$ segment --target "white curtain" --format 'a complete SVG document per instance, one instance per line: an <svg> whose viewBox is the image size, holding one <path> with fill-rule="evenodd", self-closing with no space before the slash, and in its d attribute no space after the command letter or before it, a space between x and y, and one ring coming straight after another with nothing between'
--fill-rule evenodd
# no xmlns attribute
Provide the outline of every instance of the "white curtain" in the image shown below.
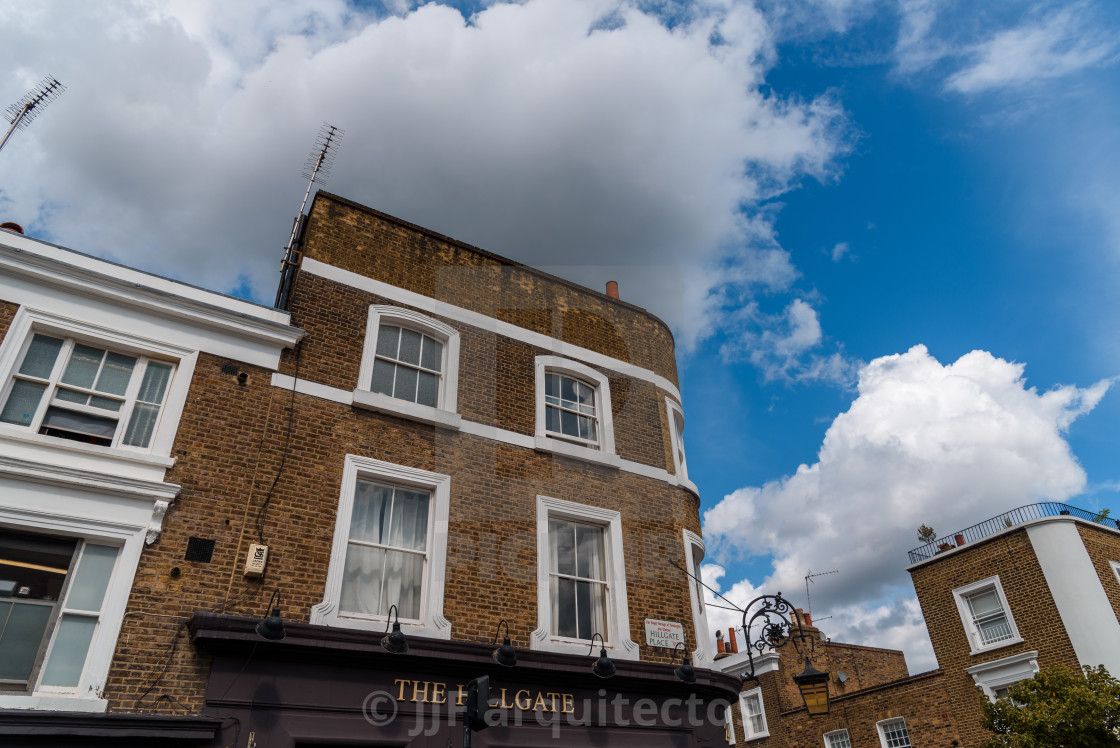
<svg viewBox="0 0 1120 748"><path fill-rule="evenodd" d="M429 496L425 493L393 488L359 480L353 506L342 588L340 607L342 611L370 615L386 615L391 605L397 605L399 618L420 618L427 542ZM368 546L363 543L415 550L421 553L410 553Z"/></svg>

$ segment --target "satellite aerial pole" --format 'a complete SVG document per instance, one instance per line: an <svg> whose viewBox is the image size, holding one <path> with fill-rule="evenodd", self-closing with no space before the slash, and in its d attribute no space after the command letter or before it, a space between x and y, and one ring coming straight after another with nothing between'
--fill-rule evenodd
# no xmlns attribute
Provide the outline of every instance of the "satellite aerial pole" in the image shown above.
<svg viewBox="0 0 1120 748"><path fill-rule="evenodd" d="M52 76L47 76L40 82L38 86L18 101L7 108L5 117L11 124L0 143L0 151L17 128L26 128L34 118L36 114L66 90L62 84Z"/></svg>
<svg viewBox="0 0 1120 748"><path fill-rule="evenodd" d="M299 245L306 219L304 212L313 186L316 182L323 183L329 175L337 150L338 144L345 132L325 122L320 129L315 144L315 148L308 157L302 176L309 180L303 201L294 222L289 241L286 247L281 266L281 278L273 308L286 310L290 297L292 286L300 259Z"/></svg>

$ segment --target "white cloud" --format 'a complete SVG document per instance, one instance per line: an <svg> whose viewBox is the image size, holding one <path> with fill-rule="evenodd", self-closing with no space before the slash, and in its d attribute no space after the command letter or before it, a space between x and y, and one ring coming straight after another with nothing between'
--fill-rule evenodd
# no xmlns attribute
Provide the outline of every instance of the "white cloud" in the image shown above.
<svg viewBox="0 0 1120 748"><path fill-rule="evenodd" d="M823 382L841 386L852 385L859 363L848 359L841 350L825 355L817 350L824 340L817 310L807 301L797 297L779 314L768 314L761 310L758 302L750 301L742 304L726 303L723 312L722 327L726 334L720 348L721 357L728 362L747 360L759 369L768 380L783 380L789 382Z"/></svg>
<svg viewBox="0 0 1120 748"><path fill-rule="evenodd" d="M1087 25L1088 19L1075 7L1056 12L1038 21L1000 32L974 47L969 55L973 60L971 65L953 74L946 82L947 88L962 93L975 93L1008 86L1018 86L1041 80L1061 77L1115 60L1118 40L1104 32L1094 30Z"/></svg>
<svg viewBox="0 0 1120 748"><path fill-rule="evenodd" d="M1022 366L977 350L943 366L920 345L905 353L875 359L860 371L857 399L829 427L814 465L801 465L794 474L761 486L740 488L704 513L704 532L716 561L737 556L773 556L773 571L757 588L782 591L800 601L806 570L840 569L840 574L820 579L813 589L813 608L818 615L831 614L827 628L833 639L906 648L912 667L933 666L906 572L906 551L918 545L915 529L925 522L943 535L1026 503L1074 496L1085 487L1086 477L1063 435L1072 422L1095 407L1111 384L1106 380L1087 388L1065 386L1041 393L1025 385Z"/></svg>
<svg viewBox="0 0 1120 748"><path fill-rule="evenodd" d="M691 8L686 22L671 25L623 0L541 0L491 5L468 20L453 8L433 3L392 17L372 18L341 2L189 2L136 2L108 7L62 2L0 3L0 68L17 72L0 83L0 97L14 101L46 70L70 87L64 97L5 149L0 166L19 180L5 179L0 204L8 218L53 241L224 290L247 282L258 298L271 300L279 257L302 193L301 166L322 120L347 130L328 186L332 191L505 255L601 287L609 267L631 300L667 318L680 332L682 349L713 331L727 294L748 298L760 290L785 292L795 275L787 252L773 239L772 214L757 212L758 202L795 187L803 178L828 178L844 145L844 113L832 99L799 100L761 89L774 55L771 27L750 4L705 2ZM645 284L646 268L670 268L660 284Z"/></svg>
<svg viewBox="0 0 1120 748"><path fill-rule="evenodd" d="M850 255L850 248L848 242L839 242L831 249L831 258L834 263L838 263L845 257Z"/></svg>

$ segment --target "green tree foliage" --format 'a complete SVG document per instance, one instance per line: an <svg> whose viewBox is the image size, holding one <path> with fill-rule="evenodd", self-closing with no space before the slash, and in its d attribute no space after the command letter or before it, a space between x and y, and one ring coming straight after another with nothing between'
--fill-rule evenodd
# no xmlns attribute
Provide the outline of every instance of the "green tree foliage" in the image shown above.
<svg viewBox="0 0 1120 748"><path fill-rule="evenodd" d="M1103 667L1086 667L1084 678L1076 671L1060 667L1042 669L1034 678L1022 681L1010 687L1009 697L991 702L984 696L982 725L996 734L979 748L1100 748L1120 745L1120 682Z"/></svg>
<svg viewBox="0 0 1120 748"><path fill-rule="evenodd" d="M917 538L924 544L932 543L937 537L935 529L923 524L917 529Z"/></svg>

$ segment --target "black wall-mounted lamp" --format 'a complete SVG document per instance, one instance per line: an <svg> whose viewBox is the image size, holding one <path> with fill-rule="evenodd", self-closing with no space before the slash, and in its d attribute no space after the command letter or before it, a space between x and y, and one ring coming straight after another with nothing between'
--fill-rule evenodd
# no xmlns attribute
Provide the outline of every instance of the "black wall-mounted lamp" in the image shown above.
<svg viewBox="0 0 1120 748"><path fill-rule="evenodd" d="M801 695L809 716L820 716L827 715L830 709L828 687L828 673L817 670L812 664L808 657L804 657L806 666L803 672L792 677Z"/></svg>
<svg viewBox="0 0 1120 748"><path fill-rule="evenodd" d="M511 645L508 622L503 618L499 623L492 643L496 644L498 635L503 624L506 628L506 633L502 645L495 650L492 655L495 662L500 665L506 667L514 667L517 663L517 656L515 648Z"/></svg>
<svg viewBox="0 0 1120 748"><path fill-rule="evenodd" d="M753 651L763 652L767 649L775 650L792 642L800 654L800 645L808 641L811 652L815 645L815 639L804 633L800 616L787 599L783 599L780 592L776 595L763 595L750 602L743 610L743 631L747 641L747 650L751 672L742 678L743 682L752 681L758 683L753 658ZM815 670L807 654L803 655L806 665L804 672L792 677L803 699L809 716L821 716L829 714L828 673ZM760 635L752 639L750 633L756 625L760 627Z"/></svg>
<svg viewBox="0 0 1120 748"><path fill-rule="evenodd" d="M696 676L684 643L679 641L675 649L681 649L683 652L683 660L681 665L674 670L675 674L678 679L687 684L692 684L696 682Z"/></svg>
<svg viewBox="0 0 1120 748"><path fill-rule="evenodd" d="M393 617L392 627L392 631L383 636L380 643L383 648L389 652L396 654L400 654L407 653L408 649L407 637L402 632L399 620L398 610L396 605L392 605L389 610L389 615ZM387 619L387 633L389 628Z"/></svg>
<svg viewBox="0 0 1120 748"><path fill-rule="evenodd" d="M604 679L613 677L616 673L616 668L614 664L607 655L605 647L605 641L600 633L594 633L588 653L590 655L594 648L595 639L598 638L601 644L600 655L592 667L592 672L597 676Z"/></svg>
<svg viewBox="0 0 1120 748"><path fill-rule="evenodd" d="M281 640L286 636L278 602L278 589L272 594L267 609L268 613L266 617L259 622L255 629L257 634L266 639L274 641Z"/></svg>

